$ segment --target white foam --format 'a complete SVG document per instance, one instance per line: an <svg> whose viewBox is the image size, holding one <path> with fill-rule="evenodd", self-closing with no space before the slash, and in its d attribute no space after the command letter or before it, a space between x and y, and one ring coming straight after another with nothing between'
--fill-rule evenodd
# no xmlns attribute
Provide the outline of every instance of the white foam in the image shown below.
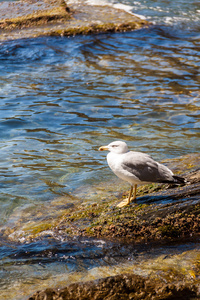
<svg viewBox="0 0 200 300"><path fill-rule="evenodd" d="M132 12L133 7L132 6L119 3L111 5L114 7L114 8L123 10L131 14L140 18L141 19L147 19L142 15L136 14Z"/></svg>
<svg viewBox="0 0 200 300"><path fill-rule="evenodd" d="M108 1L104 0L99 0L101 1L97 0L86 0L85 2L90 5L99 6L111 5L110 4Z"/></svg>
<svg viewBox="0 0 200 300"><path fill-rule="evenodd" d="M142 15L134 13L132 13L133 15L141 19L146 20L146 17Z"/></svg>
<svg viewBox="0 0 200 300"><path fill-rule="evenodd" d="M85 3L89 5L96 6L109 6L113 7L117 9L123 10L135 16L140 18L141 19L147 19L142 15L136 14L132 12L133 8L133 6L123 4L119 3L115 3L115 4L105 0L84 0L86 1L80 0L70 0L66 2L68 3L67 4L79 3L79 4L83 3L83 4Z"/></svg>

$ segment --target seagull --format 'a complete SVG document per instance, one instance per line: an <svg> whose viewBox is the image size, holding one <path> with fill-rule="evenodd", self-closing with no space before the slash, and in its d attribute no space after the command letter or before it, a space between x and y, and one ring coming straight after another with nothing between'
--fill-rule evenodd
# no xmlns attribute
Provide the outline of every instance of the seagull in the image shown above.
<svg viewBox="0 0 200 300"><path fill-rule="evenodd" d="M101 146L98 150L102 151L106 150L110 151L107 155L107 161L109 166L116 176L125 181L129 182L131 185L129 196L116 206L120 208L130 204L130 202L136 200L136 193L138 184L158 183L183 184L187 181L184 178L174 175L172 171L164 165L157 162L149 155L141 152L129 151L126 143L122 141L115 141L105 146ZM133 191L134 187L134 194L132 198Z"/></svg>

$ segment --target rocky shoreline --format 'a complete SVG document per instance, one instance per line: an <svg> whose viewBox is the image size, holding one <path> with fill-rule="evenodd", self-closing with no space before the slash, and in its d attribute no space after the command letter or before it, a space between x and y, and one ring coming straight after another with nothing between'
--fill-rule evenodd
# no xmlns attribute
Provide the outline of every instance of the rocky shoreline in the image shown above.
<svg viewBox="0 0 200 300"><path fill-rule="evenodd" d="M45 290L36 292L29 300L56 299L139 299L199 299L200 295L200 285L199 281L200 267L200 251L198 247L200 232L200 173L198 164L199 160L199 154L194 154L189 156L181 157L176 164L172 161L170 163L179 169L181 173L185 172L188 182L186 186L178 187L151 185L144 186L140 188L140 196L136 205L132 204L128 207L120 209L115 207L119 200L113 199L96 203L81 204L70 207L51 224L51 228L46 229L37 227L37 231L28 234L26 239L31 240L45 236L45 230L53 232L55 234L67 234L71 236L93 237L116 242L123 247L123 245L128 245L134 250L137 245L151 244L153 247L159 244L163 246L172 244L173 247L183 245L188 241L195 244L193 251L185 249L185 251L173 256L169 255L146 262L145 261L140 265L139 269L144 271L144 276L136 274L134 270L113 276L103 278L94 281L73 283L62 289L54 288L49 288Z"/></svg>
<svg viewBox="0 0 200 300"><path fill-rule="evenodd" d="M147 279L137 275L125 274L127 275L120 275L94 281L83 283L78 283L72 284L65 288L59 290L50 288L40 292L36 292L33 296L29 297L29 300L73 300L77 299L100 300L104 299L109 300L125 300L129 299L140 300L138 299L147 300L176 300L180 299L184 300L191 299L199 299L196 297L200 297L200 291L195 283L190 285L182 283L167 284L158 279L157 280Z"/></svg>
<svg viewBox="0 0 200 300"><path fill-rule="evenodd" d="M62 197L49 202L48 212L45 207L26 207L20 217L15 210L9 221L1 230L1 235L7 242L28 243L43 239L47 236L58 237L81 237L98 239L117 242L120 247L127 246L134 251L136 245L164 245L183 246L183 250L175 255L167 254L161 257L142 262L137 273L134 266L128 271L122 268L121 273L114 276L104 276L100 279L89 281L72 283L63 288L51 287L34 293L28 300L61 299L105 299L109 300L126 299L200 299L200 251L199 247L200 227L200 174L199 165L200 157L197 153L178 158L167 162L170 168L184 175L188 181L188 185L176 187L152 184L140 187L137 203L121 209L117 208L116 204L125 196L124 186L117 187L107 182L100 187L94 187L98 190L91 199L83 198L78 199ZM3 41L44 36L74 36L78 34L87 34L130 31L150 26L150 23L122 10L109 6L92 6L81 1L68 5L63 1L45 0L41 1L27 0L28 1L0 2L0 40ZM194 243L193 250L184 249L185 242Z"/></svg>
<svg viewBox="0 0 200 300"><path fill-rule="evenodd" d="M154 192L147 196L140 197L140 205L133 204L128 207L121 209L114 207L108 208L100 211L100 205L96 204L89 205L85 211L78 208L78 213L72 210L65 215L56 228L59 231L67 228L70 234L69 226L73 225L73 234L76 226L83 218L83 223L87 220L91 224L82 229L78 225L76 234L80 236L93 236L99 238L112 238L130 242L163 241L170 241L188 237L200 234L200 203L199 199L200 193L200 171L196 171L191 173L188 177L190 184L183 187L168 188L166 191L164 186L151 185L150 190L162 189L158 192ZM161 204L162 201L167 201L167 199L171 199L170 203ZM146 185L143 189L149 189ZM154 203L150 202L154 199ZM184 203L181 199L185 199ZM175 203L171 202L175 199Z"/></svg>
<svg viewBox="0 0 200 300"><path fill-rule="evenodd" d="M25 1L7 2L0 2L0 40L10 40L22 38L30 38L42 36L74 36L78 34L93 34L111 32L121 32L134 30L149 26L151 23L121 9L117 9L111 6L106 5L91 5L87 4L83 1L76 1L68 5L64 0L42 0L38 1L30 0Z"/></svg>
<svg viewBox="0 0 200 300"><path fill-rule="evenodd" d="M124 193L124 186L119 190L118 195L113 197L111 192L107 191L111 189L108 183L99 189L99 194L94 194L90 200L85 199L73 202L73 198L59 197L52 201L46 216L44 220L38 216L42 216L43 207L38 207L38 211L34 211L34 215L31 217L28 207L28 217L25 209L22 216L14 226L8 227L1 230L2 235L14 241L22 239L28 241L43 237L45 233L50 231L55 234L63 234L69 236L81 236L119 240L120 242L143 243L147 241L156 242L165 242L192 237L198 236L200 232L200 173L198 165L199 161L199 154L192 154L175 161L171 161L167 164L177 166L182 175L185 170L185 176L188 182L186 186L172 186L154 184L139 186L137 204L133 203L129 206L119 209L116 205L122 197L126 197L126 192ZM15 219L15 215L10 217Z"/></svg>

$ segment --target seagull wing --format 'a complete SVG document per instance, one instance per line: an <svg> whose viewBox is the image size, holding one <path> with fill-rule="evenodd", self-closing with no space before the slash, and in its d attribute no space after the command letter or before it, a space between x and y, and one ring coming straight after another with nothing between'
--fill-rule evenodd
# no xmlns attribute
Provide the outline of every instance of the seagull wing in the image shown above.
<svg viewBox="0 0 200 300"><path fill-rule="evenodd" d="M131 152L126 153L122 161L122 167L127 171L135 176L142 182L152 182L167 183L174 182L173 174L171 170L170 170L165 166L159 163L154 160L148 155L144 153L139 152L135 152L129 151Z"/></svg>

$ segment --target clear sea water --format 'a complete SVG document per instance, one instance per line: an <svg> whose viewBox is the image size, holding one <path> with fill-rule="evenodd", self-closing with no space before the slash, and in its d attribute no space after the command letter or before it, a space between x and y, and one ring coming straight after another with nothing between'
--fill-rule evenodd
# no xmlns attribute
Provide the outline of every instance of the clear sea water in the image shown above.
<svg viewBox="0 0 200 300"><path fill-rule="evenodd" d="M21 214L27 205L33 207L50 201L61 195L65 196L87 186L94 187L113 176L107 165L104 153L98 152L98 148L114 140L126 140L131 149L147 152L158 160L175 157L200 151L200 91L200 4L196 1L179 0L175 1L160 0L156 1L147 0L135 1L117 1L128 6L129 10L145 17L154 24L150 27L132 32L70 37L47 37L0 42L0 126L1 130L0 141L0 168L1 172L0 193L0 225L5 228L15 210ZM2 289L7 289L11 282L19 283L14 276L18 270L13 256L21 253L23 245L10 247L2 241L2 266L5 270L4 262L9 250L13 253L12 258L13 268L9 266L10 277L2 285ZM32 270L26 274L28 279L38 269L34 266ZM33 254L35 245L28 244L29 250ZM51 247L56 247L52 241ZM35 280L29 279L34 284Z"/></svg>

